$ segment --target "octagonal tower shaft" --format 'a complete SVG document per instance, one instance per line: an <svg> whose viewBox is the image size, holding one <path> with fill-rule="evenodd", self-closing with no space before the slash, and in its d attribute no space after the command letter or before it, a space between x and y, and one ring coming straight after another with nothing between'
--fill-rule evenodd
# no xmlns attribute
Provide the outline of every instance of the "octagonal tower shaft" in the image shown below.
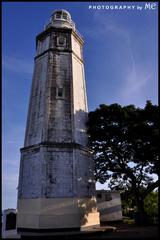
<svg viewBox="0 0 160 240"><path fill-rule="evenodd" d="M27 124L25 140L25 147L40 143L41 142L75 142L86 147L87 139L86 132L87 104L84 73L84 69L82 53L82 48L83 40L71 29L61 29L51 27L41 34L37 36L37 55L35 58L35 66L33 80Z"/></svg>
<svg viewBox="0 0 160 240"><path fill-rule="evenodd" d="M21 150L21 156L19 180L18 193L18 229L21 234L27 229L33 228L38 229L73 228L80 228L85 226L83 208L80 202L84 203L89 214L94 215L95 221L90 217L87 218L88 226L97 225L99 220L94 196L95 188L93 173L93 163L91 154L87 147L87 135L86 131L87 111L87 103L83 59L82 51L83 43L83 39L76 30L69 13L64 10L58 10L51 16L51 21L46 27L44 31L37 36L36 41L36 53L34 70L27 122L24 147ZM65 217L70 217L70 222L62 220ZM72 208L66 206L67 202ZM58 203L62 204L60 209Z"/></svg>

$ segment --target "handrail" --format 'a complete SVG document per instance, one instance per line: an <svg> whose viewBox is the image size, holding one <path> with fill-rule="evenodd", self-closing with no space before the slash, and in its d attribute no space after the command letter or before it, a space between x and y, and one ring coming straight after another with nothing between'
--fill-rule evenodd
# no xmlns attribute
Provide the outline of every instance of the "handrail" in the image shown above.
<svg viewBox="0 0 160 240"><path fill-rule="evenodd" d="M77 29L76 30L75 23L71 20L69 21L65 19L55 19L55 20L51 22L44 26L44 30L45 30L49 27L53 25L51 24L55 21L61 21L68 22L76 33L77 33L78 36L83 39L83 37Z"/></svg>

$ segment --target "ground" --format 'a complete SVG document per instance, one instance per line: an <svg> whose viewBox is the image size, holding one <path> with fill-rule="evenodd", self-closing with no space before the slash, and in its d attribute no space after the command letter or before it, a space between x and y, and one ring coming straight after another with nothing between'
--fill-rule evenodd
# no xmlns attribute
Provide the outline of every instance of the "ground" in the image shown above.
<svg viewBox="0 0 160 240"><path fill-rule="evenodd" d="M116 230L112 231L110 227L104 231L99 232L99 231L93 233L89 232L84 234L72 233L72 235L67 234L69 233L64 233L64 235L49 237L45 237L45 239L49 239L56 240L60 239L71 240L75 239L76 240L118 240L122 239L131 240L157 240L159 239L158 234L158 226L141 226L141 227L134 225L121 223L116 225ZM104 228L108 226L104 225L101 227Z"/></svg>

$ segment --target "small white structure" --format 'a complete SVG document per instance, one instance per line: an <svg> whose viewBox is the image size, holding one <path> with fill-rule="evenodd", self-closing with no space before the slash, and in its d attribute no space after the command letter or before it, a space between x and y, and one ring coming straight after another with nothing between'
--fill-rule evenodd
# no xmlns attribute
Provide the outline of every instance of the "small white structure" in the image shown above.
<svg viewBox="0 0 160 240"><path fill-rule="evenodd" d="M121 202L120 193L116 191L106 190L96 190L97 203L97 207L100 214L100 221L102 222L104 222L109 221L107 222L114 221L121 221L122 219L122 213Z"/></svg>
<svg viewBox="0 0 160 240"><path fill-rule="evenodd" d="M3 210L2 215L2 238L20 238L20 235L17 234L16 224L16 220L17 210L15 209L5 209L7 210Z"/></svg>

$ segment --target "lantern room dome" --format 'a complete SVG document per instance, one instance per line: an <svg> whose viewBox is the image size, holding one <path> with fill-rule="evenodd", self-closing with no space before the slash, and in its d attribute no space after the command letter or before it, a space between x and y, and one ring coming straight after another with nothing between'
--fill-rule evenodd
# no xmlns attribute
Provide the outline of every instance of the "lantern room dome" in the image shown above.
<svg viewBox="0 0 160 240"><path fill-rule="evenodd" d="M55 20L66 20L71 21L71 16L69 12L65 10L61 9L63 10L58 10L54 11L52 15L51 15L54 21Z"/></svg>
<svg viewBox="0 0 160 240"><path fill-rule="evenodd" d="M71 16L69 12L63 9L59 10L55 10L51 15L50 22L46 27L47 28L51 26L59 28L70 28L75 29L75 25L71 18Z"/></svg>

